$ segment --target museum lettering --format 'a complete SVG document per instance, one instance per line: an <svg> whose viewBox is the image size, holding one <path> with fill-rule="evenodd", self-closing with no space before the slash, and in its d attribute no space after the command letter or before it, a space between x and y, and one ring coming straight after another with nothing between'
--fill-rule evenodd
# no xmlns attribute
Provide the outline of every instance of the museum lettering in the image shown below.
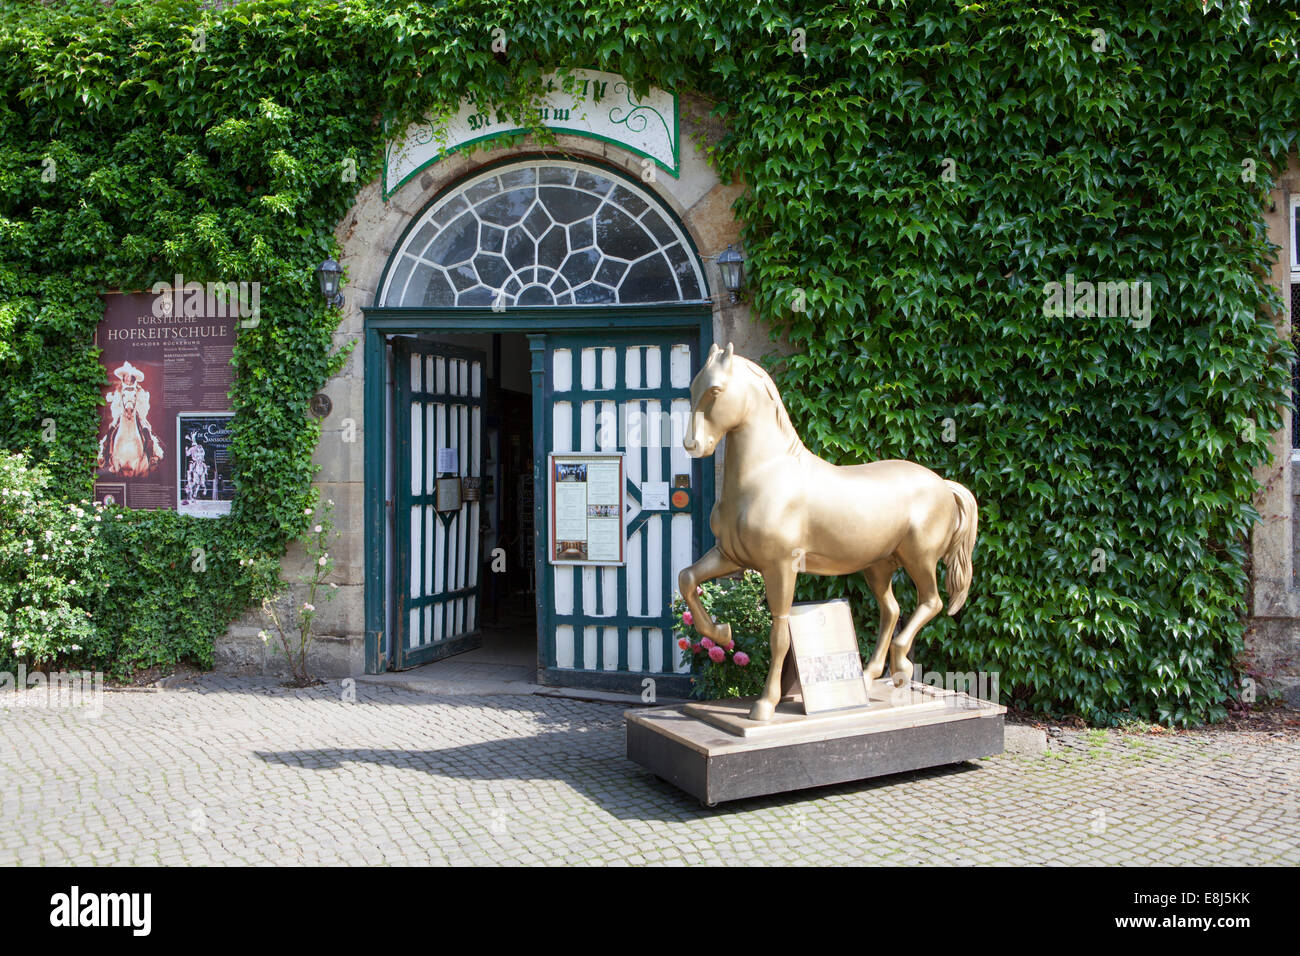
<svg viewBox="0 0 1300 956"><path fill-rule="evenodd" d="M105 332L107 341L133 341L163 339L191 339L228 336L230 331L229 326L207 325L209 326L167 326L156 328L110 329Z"/></svg>

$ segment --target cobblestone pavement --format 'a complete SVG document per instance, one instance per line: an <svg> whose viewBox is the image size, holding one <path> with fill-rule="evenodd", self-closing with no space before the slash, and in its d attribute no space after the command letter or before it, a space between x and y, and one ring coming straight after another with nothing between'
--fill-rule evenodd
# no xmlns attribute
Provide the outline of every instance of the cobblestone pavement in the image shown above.
<svg viewBox="0 0 1300 956"><path fill-rule="evenodd" d="M83 708L0 708L0 864L490 864L933 863L1300 864L1300 740L1259 734L1120 735L1114 732L1056 731L1046 756L1008 755L951 767L707 809L626 760L621 706L542 697L436 697L384 686L356 685L353 703L337 683L302 691L283 689L274 680L206 675L173 690L106 693L101 714Z"/></svg>

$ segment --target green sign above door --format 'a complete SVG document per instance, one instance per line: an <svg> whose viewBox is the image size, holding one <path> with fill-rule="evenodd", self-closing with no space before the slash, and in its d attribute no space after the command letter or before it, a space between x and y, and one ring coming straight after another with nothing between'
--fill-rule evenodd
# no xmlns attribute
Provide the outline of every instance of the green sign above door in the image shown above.
<svg viewBox="0 0 1300 956"><path fill-rule="evenodd" d="M651 87L644 98L635 97L630 84L618 74L589 70L578 70L548 75L534 107L539 124L553 130L614 143L643 158L646 171L654 164L676 178L679 170L678 102L676 95ZM433 163L467 146L497 137L524 132L528 129L491 106L465 99L455 115L410 125L403 135L387 143L384 174L384 199L389 197L409 179Z"/></svg>

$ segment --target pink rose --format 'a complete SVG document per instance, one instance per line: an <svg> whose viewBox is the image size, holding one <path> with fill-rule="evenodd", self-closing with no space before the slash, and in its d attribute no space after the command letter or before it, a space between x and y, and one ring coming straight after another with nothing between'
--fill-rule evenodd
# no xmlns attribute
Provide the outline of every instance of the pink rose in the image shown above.
<svg viewBox="0 0 1300 956"><path fill-rule="evenodd" d="M696 654L700 653L702 649L700 644L697 643L692 645L692 652Z"/></svg>
<svg viewBox="0 0 1300 956"><path fill-rule="evenodd" d="M706 637L700 642L702 647L707 651L711 649L716 646L714 642L710 639Z"/></svg>
<svg viewBox="0 0 1300 956"><path fill-rule="evenodd" d="M721 663L725 658L725 651L719 646L714 645L708 652L710 660L716 663Z"/></svg>
<svg viewBox="0 0 1300 956"><path fill-rule="evenodd" d="M687 639L683 638L677 642L680 649L685 650L690 649L690 643Z"/></svg>
<svg viewBox="0 0 1300 956"><path fill-rule="evenodd" d="M689 610L683 613L682 619L684 625L689 627L693 625L693 616Z"/></svg>
<svg viewBox="0 0 1300 956"><path fill-rule="evenodd" d="M733 659L736 664L740 666L747 666L750 661L749 655L742 651L737 651L734 655Z"/></svg>

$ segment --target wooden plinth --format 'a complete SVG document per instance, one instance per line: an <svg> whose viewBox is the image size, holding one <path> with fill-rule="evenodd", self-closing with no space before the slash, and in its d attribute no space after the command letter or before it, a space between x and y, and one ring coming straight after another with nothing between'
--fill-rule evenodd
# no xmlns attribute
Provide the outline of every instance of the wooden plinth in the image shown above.
<svg viewBox="0 0 1300 956"><path fill-rule="evenodd" d="M872 685L870 706L806 716L798 699L781 703L773 720L760 723L747 719L754 698L703 702L626 712L628 758L709 805L742 798L810 788L959 762L1002 753L1005 708L970 696L917 683L896 691L884 678Z"/></svg>

